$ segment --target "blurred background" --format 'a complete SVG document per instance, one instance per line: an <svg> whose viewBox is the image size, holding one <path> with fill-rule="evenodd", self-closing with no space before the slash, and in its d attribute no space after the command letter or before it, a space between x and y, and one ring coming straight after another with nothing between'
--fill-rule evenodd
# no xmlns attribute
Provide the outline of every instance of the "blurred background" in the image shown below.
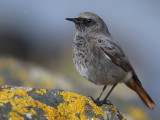
<svg viewBox="0 0 160 120"><path fill-rule="evenodd" d="M65 20L68 17L74 17L79 13L88 11L98 14L106 23L112 36L118 41L128 57L144 87L157 103L157 107L153 111L148 109L141 101L138 96L124 85L118 85L112 94L109 98L116 107L118 107L121 112L124 113L129 120L158 120L160 109L160 86L159 77L160 73L160 1L156 0L148 1L150 0L105 0L97 1L95 0L79 1L72 0L68 1L63 0L59 1L52 1L48 0L44 1L36 0L32 1L24 0L25 1L17 0L12 1L2 0L0 2L0 84L3 85L5 84L17 86L52 88L62 89L78 93L84 95L97 97L102 89L102 86L97 86L82 78L76 70L72 61L72 53L71 49L72 43L75 33L75 29L74 24ZM108 87L105 94L107 94Z"/></svg>

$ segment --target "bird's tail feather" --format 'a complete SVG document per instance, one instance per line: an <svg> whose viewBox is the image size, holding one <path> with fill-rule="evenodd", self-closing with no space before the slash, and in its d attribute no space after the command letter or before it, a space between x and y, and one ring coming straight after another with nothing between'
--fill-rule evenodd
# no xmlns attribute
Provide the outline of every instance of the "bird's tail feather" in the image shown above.
<svg viewBox="0 0 160 120"><path fill-rule="evenodd" d="M130 88L136 92L144 103L151 109L155 108L153 106L153 103L156 107L156 103L154 101L148 94L140 84L134 80L130 80L125 83L129 88Z"/></svg>

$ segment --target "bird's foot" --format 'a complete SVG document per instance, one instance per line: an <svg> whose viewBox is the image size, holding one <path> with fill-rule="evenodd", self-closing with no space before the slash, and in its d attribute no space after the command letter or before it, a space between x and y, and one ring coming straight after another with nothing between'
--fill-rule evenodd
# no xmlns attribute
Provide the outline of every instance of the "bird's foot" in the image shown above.
<svg viewBox="0 0 160 120"><path fill-rule="evenodd" d="M102 106L104 104L111 105L112 104L110 100L103 100L101 101L98 99L95 100L92 96L87 97L92 100L97 106Z"/></svg>
<svg viewBox="0 0 160 120"><path fill-rule="evenodd" d="M103 100L103 104L112 105L111 101L109 100Z"/></svg>

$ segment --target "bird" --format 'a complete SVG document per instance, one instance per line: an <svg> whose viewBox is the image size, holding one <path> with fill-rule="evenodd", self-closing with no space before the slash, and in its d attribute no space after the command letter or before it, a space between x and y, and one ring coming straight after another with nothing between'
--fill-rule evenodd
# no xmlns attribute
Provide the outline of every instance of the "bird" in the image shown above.
<svg viewBox="0 0 160 120"><path fill-rule="evenodd" d="M72 50L73 62L77 70L80 74L82 76L91 82L97 85L102 85L104 86L101 93L97 99L95 100L92 98L96 104L100 106L106 103L108 97L112 91L117 85L119 83L123 83L129 87L129 88L137 93L141 99L150 109L154 109L154 104L156 107L156 103L154 101L145 90L142 86L142 85L132 66L129 61L129 60L121 48L119 44L112 36L109 31L107 26L103 20L99 16L94 13L90 12L81 12L83 13L79 13L76 17L72 18L66 18L66 20L71 21L75 23L76 30L76 34L73 41ZM100 100L101 96L108 85L112 85L112 87L106 96L101 102Z"/></svg>

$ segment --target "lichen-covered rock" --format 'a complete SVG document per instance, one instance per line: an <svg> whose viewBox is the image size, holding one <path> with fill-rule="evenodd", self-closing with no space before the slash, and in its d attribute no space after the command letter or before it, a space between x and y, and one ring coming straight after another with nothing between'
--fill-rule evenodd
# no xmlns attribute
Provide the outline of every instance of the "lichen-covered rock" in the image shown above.
<svg viewBox="0 0 160 120"><path fill-rule="evenodd" d="M0 85L18 86L30 87L35 88L42 88L40 87L47 88L56 88L61 89L61 88L70 90L71 86L67 81L67 79L63 74L54 72L50 70L44 68L40 66L32 64L33 63L23 61L16 58L10 57L1 57L0 55Z"/></svg>
<svg viewBox="0 0 160 120"><path fill-rule="evenodd" d="M102 106L103 110L105 113L105 118L103 119L108 120L126 120L126 118L122 115L121 111L120 113L119 111L116 107L111 104L109 105L104 105Z"/></svg>
<svg viewBox="0 0 160 120"><path fill-rule="evenodd" d="M29 119L38 120L89 120L104 120L102 119L111 120L124 120L123 116L121 115L113 105L104 105L101 107L95 105L94 102L89 99L88 98L78 94L64 91L60 90L49 89L27 88L21 87L17 87L1 86L0 89L0 120L31 120Z"/></svg>
<svg viewBox="0 0 160 120"><path fill-rule="evenodd" d="M0 85L7 85L5 84L12 86L24 86L37 87L54 88L55 88L55 84L53 78L54 80L54 76L46 70L38 66L31 64L31 63L20 60L10 57L0 57Z"/></svg>

